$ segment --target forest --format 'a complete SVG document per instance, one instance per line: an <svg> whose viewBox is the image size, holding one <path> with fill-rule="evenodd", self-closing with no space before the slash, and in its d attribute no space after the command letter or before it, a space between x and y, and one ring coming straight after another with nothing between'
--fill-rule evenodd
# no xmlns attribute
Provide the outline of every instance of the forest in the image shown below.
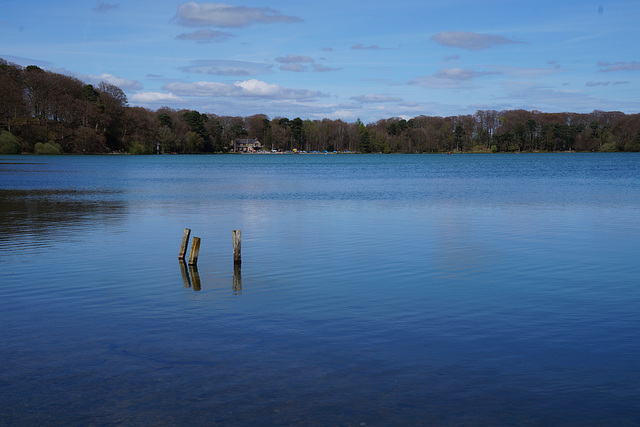
<svg viewBox="0 0 640 427"><path fill-rule="evenodd" d="M315 120L258 115L239 117L200 113L194 110L178 110L164 107L154 111L129 105L125 93L117 86L104 82L94 86L73 77L44 70L34 65L22 67L0 59L0 154L25 153L48 154L116 153L155 154L158 143L162 153L222 153L230 151L234 139L259 139L266 150L378 153L501 152L549 152L566 151L599 152L640 151L640 114L595 110L590 113L547 113L534 110L479 110L475 114L444 117L422 115L409 119L393 117L366 124L359 120L351 123L333 119Z"/></svg>

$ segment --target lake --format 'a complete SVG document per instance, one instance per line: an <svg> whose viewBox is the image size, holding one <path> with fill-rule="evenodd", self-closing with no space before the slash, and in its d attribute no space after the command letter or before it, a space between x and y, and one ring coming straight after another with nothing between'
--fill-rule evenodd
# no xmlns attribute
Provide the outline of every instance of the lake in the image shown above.
<svg viewBox="0 0 640 427"><path fill-rule="evenodd" d="M0 425L333 425L356 426L423 425L638 425L640 417L640 154L412 155L0 156ZM177 261L184 228L202 240L196 269ZM242 229L242 268L233 268L232 233Z"/></svg>

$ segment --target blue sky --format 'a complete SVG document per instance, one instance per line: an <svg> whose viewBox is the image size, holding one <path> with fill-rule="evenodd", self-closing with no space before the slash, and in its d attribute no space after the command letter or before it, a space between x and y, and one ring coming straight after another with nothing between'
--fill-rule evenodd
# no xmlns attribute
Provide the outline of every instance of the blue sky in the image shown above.
<svg viewBox="0 0 640 427"><path fill-rule="evenodd" d="M0 10L0 57L22 66L37 65L45 69L74 76L88 83L110 82L125 90L130 104L155 110L163 106L178 109L187 108L220 115L241 116L264 114L273 117L375 121L382 118L471 114L484 109L523 109L547 112L609 110L640 113L640 0L606 1L575 0L549 1L510 0L374 1L365 2L325 0L316 2L265 0L242 0L217 3L152 0L51 1L31 0L4 0Z"/></svg>

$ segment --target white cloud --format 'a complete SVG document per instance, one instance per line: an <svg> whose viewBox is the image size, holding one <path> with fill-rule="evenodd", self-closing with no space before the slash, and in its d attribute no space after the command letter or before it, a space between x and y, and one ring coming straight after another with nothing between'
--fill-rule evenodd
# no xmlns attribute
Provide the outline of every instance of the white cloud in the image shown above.
<svg viewBox="0 0 640 427"><path fill-rule="evenodd" d="M247 76L263 74L267 74L271 72L271 65L253 62L228 60L216 59L211 60L194 60L190 66L181 67L180 70L187 73L227 76Z"/></svg>
<svg viewBox="0 0 640 427"><path fill-rule="evenodd" d="M299 72L303 72L308 70L308 68L301 64L311 64L312 71L317 72L326 72L337 71L341 68L335 68L319 64L316 64L314 59L310 57L306 56L296 55L288 55L285 57L281 57L275 58L275 61L285 65L280 66L280 70L285 71Z"/></svg>
<svg viewBox="0 0 640 427"><path fill-rule="evenodd" d="M419 86L424 88L435 89L471 89L476 88L467 80L458 80L447 78L439 77L432 75L428 75L426 76L420 76L413 79L407 82L407 84Z"/></svg>
<svg viewBox="0 0 640 427"><path fill-rule="evenodd" d="M471 89L475 87L471 85L472 80L478 77L490 75L497 75L502 73L498 71L477 71L469 69L457 68L445 68L443 67L433 75L416 77L407 83L411 85L415 85L427 88L438 89Z"/></svg>
<svg viewBox="0 0 640 427"><path fill-rule="evenodd" d="M191 40L203 42L216 40L217 41L224 41L233 36L232 34L226 32L216 31L209 29L201 29L190 33L183 33L175 37L180 40Z"/></svg>
<svg viewBox="0 0 640 427"><path fill-rule="evenodd" d="M233 85L230 85L222 83L201 81L201 82L190 83L176 82L166 84L163 88L164 90L168 90L179 94L183 96L208 97L215 97L232 96Z"/></svg>
<svg viewBox="0 0 640 427"><path fill-rule="evenodd" d="M350 98L356 101L362 103L379 103L396 102L400 102L404 100L398 97L394 97L386 95L374 94L366 94L364 95L357 96Z"/></svg>
<svg viewBox="0 0 640 427"><path fill-rule="evenodd" d="M192 83L184 83L178 82L166 84L163 89L164 89L183 96L208 97L233 97L256 98L286 99L293 100L310 100L323 95L320 93L302 89L297 89L285 88L276 84L271 84L255 79L238 81L233 84L228 84L216 82L208 82L204 81Z"/></svg>
<svg viewBox="0 0 640 427"><path fill-rule="evenodd" d="M313 63L314 59L308 56L294 55L289 54L285 57L279 57L275 58L275 61L281 63L285 64L302 63Z"/></svg>
<svg viewBox="0 0 640 427"><path fill-rule="evenodd" d="M514 41L501 36L480 34L472 32L452 31L444 31L431 37L431 39L444 46L447 46L470 50L478 50L487 49L496 45L517 43L521 42Z"/></svg>
<svg viewBox="0 0 640 427"><path fill-rule="evenodd" d="M271 97L279 97L287 91L278 85L276 84L271 84L255 79L250 80L235 82L234 86L240 88L243 95L248 96Z"/></svg>
<svg viewBox="0 0 640 427"><path fill-rule="evenodd" d="M132 102L144 104L152 104L168 102L181 102L185 100L171 93L153 92L140 92L134 94L129 97L129 100Z"/></svg>
<svg viewBox="0 0 640 427"><path fill-rule="evenodd" d="M497 74L502 74L506 76L519 78L532 79L556 74L567 71L558 65L555 65L551 68L530 68L506 66L497 66L493 66L493 67Z"/></svg>
<svg viewBox="0 0 640 427"><path fill-rule="evenodd" d="M442 67L439 71L435 73L434 77L455 80L469 80L480 76L496 74L500 74L499 72L491 71L475 71L470 69L454 68L446 68Z"/></svg>
<svg viewBox="0 0 640 427"><path fill-rule="evenodd" d="M603 72L626 71L640 71L640 62L637 61L608 63L600 61L596 64L600 67L599 71Z"/></svg>
<svg viewBox="0 0 640 427"><path fill-rule="evenodd" d="M247 27L254 24L261 23L293 23L302 22L301 18L293 16L282 15L276 10L269 8L257 8L238 6L233 6L220 3L202 3L190 2L178 6L178 11L176 17L178 23L183 26L192 27L212 26L232 28Z"/></svg>
<svg viewBox="0 0 640 427"><path fill-rule="evenodd" d="M306 71L306 67L304 65L300 64L285 64L279 67L281 71L301 72Z"/></svg>
<svg viewBox="0 0 640 427"><path fill-rule="evenodd" d="M97 76L95 75L89 75L85 76L77 75L81 80L85 80L93 84L98 84L103 81L114 85L118 87L123 90L139 90L143 87L141 83L137 81L129 79L118 77L108 73L105 73Z"/></svg>
<svg viewBox="0 0 640 427"><path fill-rule="evenodd" d="M608 81L602 82L590 81L585 84L585 86L590 87L602 86L615 85L629 84L631 82L627 81L618 81L612 82Z"/></svg>
<svg viewBox="0 0 640 427"><path fill-rule="evenodd" d="M353 50L381 50L384 49L377 45L372 45L366 46L361 44L358 44L351 46L352 51Z"/></svg>
<svg viewBox="0 0 640 427"><path fill-rule="evenodd" d="M96 12L101 13L108 12L110 11L119 9L119 4L112 3L108 3L101 1L99 1L95 7L92 9Z"/></svg>

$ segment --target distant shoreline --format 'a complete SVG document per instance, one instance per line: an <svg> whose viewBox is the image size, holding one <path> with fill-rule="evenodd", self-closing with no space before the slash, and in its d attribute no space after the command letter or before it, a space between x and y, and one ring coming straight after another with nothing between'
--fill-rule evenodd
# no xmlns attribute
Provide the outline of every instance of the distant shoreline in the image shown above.
<svg viewBox="0 0 640 427"><path fill-rule="evenodd" d="M472 151L456 152L437 152L415 153L372 153L350 152L293 152L289 151L279 152L270 152L266 151L249 153L245 152L229 152L207 153L171 153L149 154L133 154L125 152L91 153L72 153L50 154L39 154L28 152L24 152L17 154L0 154L0 157L23 156L123 156L142 156L146 157L161 156L185 156L204 155L208 156L213 155L249 155L253 156L260 155L370 155L382 155L386 156L407 155L476 155L491 154L495 155L544 154L633 154L638 152L626 152L582 151L568 150L566 151L543 151L509 152Z"/></svg>

